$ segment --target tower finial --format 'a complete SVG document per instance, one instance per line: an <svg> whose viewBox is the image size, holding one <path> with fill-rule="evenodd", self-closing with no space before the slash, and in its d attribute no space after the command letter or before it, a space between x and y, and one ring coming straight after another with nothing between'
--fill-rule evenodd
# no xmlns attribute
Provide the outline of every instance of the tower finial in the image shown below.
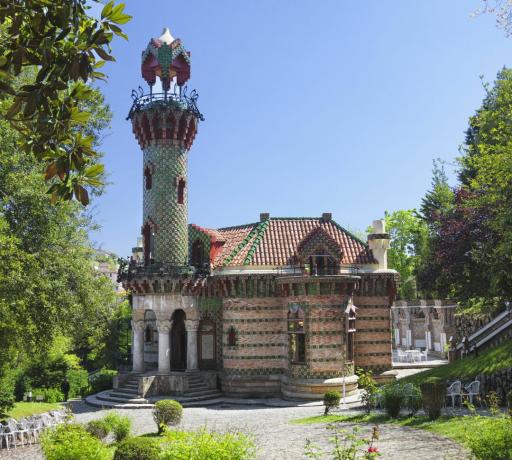
<svg viewBox="0 0 512 460"><path fill-rule="evenodd" d="M165 43L168 45L170 45L175 40L171 33L169 28L168 27L164 27L162 33L162 34L158 39L160 42Z"/></svg>

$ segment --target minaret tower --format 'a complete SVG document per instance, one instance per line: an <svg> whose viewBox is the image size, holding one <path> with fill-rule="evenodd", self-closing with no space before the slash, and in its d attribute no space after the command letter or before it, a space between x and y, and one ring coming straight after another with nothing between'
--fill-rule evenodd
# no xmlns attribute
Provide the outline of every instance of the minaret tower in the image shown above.
<svg viewBox="0 0 512 460"><path fill-rule="evenodd" d="M141 70L142 76L149 86L149 94L132 92L134 102L128 117L132 123L133 132L143 152L143 211L141 231L143 242L145 265L169 266L182 267L188 265L188 186L187 173L188 153L196 134L198 121L204 119L196 107L197 94L193 92L187 97L185 84L190 76L190 53L186 51L179 39L174 39L167 27L159 38L152 39L142 54ZM158 77L163 92L152 91Z"/></svg>

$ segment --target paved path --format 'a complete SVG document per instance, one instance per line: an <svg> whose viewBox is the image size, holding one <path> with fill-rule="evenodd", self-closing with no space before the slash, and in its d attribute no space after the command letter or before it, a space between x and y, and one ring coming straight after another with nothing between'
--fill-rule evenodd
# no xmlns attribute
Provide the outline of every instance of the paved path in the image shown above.
<svg viewBox="0 0 512 460"><path fill-rule="evenodd" d="M329 447L328 439L331 435L324 424L296 425L288 423L294 419L322 414L322 408L318 406L300 407L272 407L225 405L208 408L188 408L184 410L182 429L194 429L205 426L210 430L221 431L237 429L253 435L259 450L257 459L274 460L292 460L304 459L304 447L307 439L311 439L314 443L325 449ZM380 427L381 437L377 444L382 455L380 459L449 460L469 459L457 443L440 436L423 431L386 424ZM150 409L117 411L132 417L134 434L141 434L156 430ZM7 456L5 451L0 452L0 459L19 460L40 460L42 457L39 449L35 446L26 449L11 450ZM79 402L75 407L76 421L84 423L90 420L103 417L108 411L91 408ZM362 434L371 432L372 425L360 425Z"/></svg>

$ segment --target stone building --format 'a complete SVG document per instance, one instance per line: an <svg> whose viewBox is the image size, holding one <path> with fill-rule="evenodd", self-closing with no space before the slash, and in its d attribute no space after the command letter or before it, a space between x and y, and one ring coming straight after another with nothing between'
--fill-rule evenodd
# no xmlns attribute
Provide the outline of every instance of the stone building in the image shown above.
<svg viewBox="0 0 512 460"><path fill-rule="evenodd" d="M456 303L452 301L432 300L411 300L409 301L396 301L391 310L392 314L393 334L394 338L393 345L396 348L420 348L435 352L444 356L445 347L450 337L455 335L456 329L455 313L456 309Z"/></svg>
<svg viewBox="0 0 512 460"><path fill-rule="evenodd" d="M398 276L395 271L387 269L386 256L389 240L382 221L374 221L374 232L363 242L335 222L329 212L317 217L275 217L263 212L256 222L226 228L214 229L188 223L187 158L202 117L196 105L197 94L186 95L184 85L190 77L190 53L165 29L162 36L151 41L142 55L142 75L150 87L149 95L134 94L134 102L128 117L142 152L143 196L142 247L134 248L132 259L120 268L120 276L126 289L133 294L133 374L127 378L138 379L139 395L146 397L158 394L192 395L199 382L233 396L283 396L293 398L317 398L330 388L340 388L344 380L348 394L356 388L355 366L372 369L378 377L389 378L392 345L390 308L395 298ZM164 93L156 94L151 90L159 77Z"/></svg>

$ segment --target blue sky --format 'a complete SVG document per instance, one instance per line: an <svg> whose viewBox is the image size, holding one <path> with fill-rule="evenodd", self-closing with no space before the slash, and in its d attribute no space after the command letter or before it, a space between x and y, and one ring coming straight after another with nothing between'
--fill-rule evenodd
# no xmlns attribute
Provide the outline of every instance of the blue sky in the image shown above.
<svg viewBox="0 0 512 460"><path fill-rule="evenodd" d="M126 12L135 18L124 27L130 41L116 40L112 49L117 61L105 67L110 82L101 86L114 114L112 128L102 143L110 183L105 194L95 200L92 211L101 229L90 234L95 243L126 257L140 232L142 196L142 155L125 118L129 110L131 89L146 85L140 75L140 54L151 38L160 36L163 26L169 26L174 37L180 38L192 55L192 76L188 88L199 90L199 106L205 117L189 155L189 221L208 227L228 226L258 221L260 212L269 212L273 216L317 216L330 211L337 222L349 228L362 230L386 211L415 208L430 185L432 160L438 157L452 163L463 139L468 118L480 104L484 94L479 75L491 82L502 66L511 64L512 39L495 27L495 16L471 16L482 3L477 0L362 0L349 2L342 0L227 0L147 1L127 0Z"/></svg>

